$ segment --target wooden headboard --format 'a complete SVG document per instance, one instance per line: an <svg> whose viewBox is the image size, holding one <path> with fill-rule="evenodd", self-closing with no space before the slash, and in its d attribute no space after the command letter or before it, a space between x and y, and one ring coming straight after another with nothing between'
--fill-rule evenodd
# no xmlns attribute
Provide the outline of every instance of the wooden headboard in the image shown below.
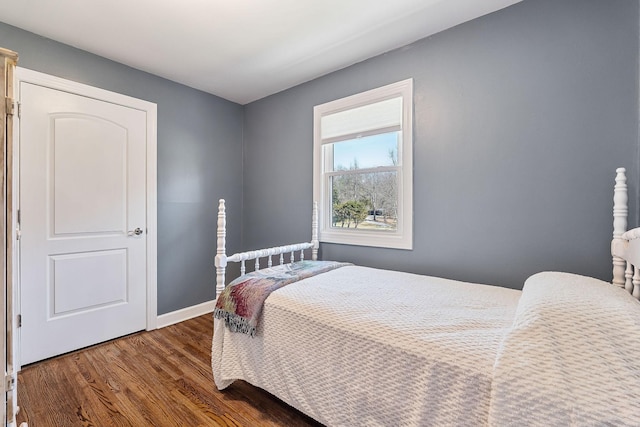
<svg viewBox="0 0 640 427"><path fill-rule="evenodd" d="M640 301L640 228L627 230L628 203L628 199L625 168L617 168L614 191L613 224L613 238L611 246L611 251L613 259L613 278L612 283L617 286L624 288Z"/></svg>

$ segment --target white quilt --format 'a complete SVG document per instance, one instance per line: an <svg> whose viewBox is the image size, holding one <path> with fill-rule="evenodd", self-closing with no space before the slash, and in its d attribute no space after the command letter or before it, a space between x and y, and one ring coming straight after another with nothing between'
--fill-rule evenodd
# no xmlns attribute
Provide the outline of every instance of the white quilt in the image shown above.
<svg viewBox="0 0 640 427"><path fill-rule="evenodd" d="M625 426L640 426L640 303L623 290L598 280L564 273L542 273L532 276L521 291L355 266L341 268L284 287L268 297L256 338L228 331L220 320L215 322L212 361L215 383L220 390L239 378L266 390L327 426Z"/></svg>
<svg viewBox="0 0 640 427"><path fill-rule="evenodd" d="M277 396L289 404L328 426L476 426L486 424L495 356L507 328L511 326L520 292L503 288L465 283L430 277L354 266L350 265L287 286L273 293L266 301L256 338L229 332L221 321L215 321L212 360L215 383L221 390L237 379L242 379Z"/></svg>
<svg viewBox="0 0 640 427"><path fill-rule="evenodd" d="M525 284L513 326L500 349L496 363L490 415L490 423L495 426L640 426L640 303L623 290L600 280L564 273L547 273L533 275Z"/></svg>

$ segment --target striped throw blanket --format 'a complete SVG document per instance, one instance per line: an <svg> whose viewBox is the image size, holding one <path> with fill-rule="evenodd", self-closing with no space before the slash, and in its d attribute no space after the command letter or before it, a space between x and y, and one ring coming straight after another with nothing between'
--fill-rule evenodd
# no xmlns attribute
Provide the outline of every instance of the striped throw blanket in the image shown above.
<svg viewBox="0 0 640 427"><path fill-rule="evenodd" d="M267 297L274 291L289 284L318 274L351 264L331 261L300 261L289 264L280 265L255 271L244 275L231 282L218 297L213 316L218 319L224 319L226 325L231 332L239 332L255 337L258 320Z"/></svg>

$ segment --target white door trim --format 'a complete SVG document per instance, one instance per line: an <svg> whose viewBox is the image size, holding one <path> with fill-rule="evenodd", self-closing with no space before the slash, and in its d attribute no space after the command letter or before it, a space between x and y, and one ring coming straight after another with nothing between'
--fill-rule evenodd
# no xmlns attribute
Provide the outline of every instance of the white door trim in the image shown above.
<svg viewBox="0 0 640 427"><path fill-rule="evenodd" d="M147 117L147 140L146 161L147 165L146 184L147 260L146 273L147 277L146 290L147 299L146 306L146 330L152 330L157 328L158 321L157 316L157 104L113 92L16 66L14 93L15 99L20 100L20 83L25 82L47 87L132 108L145 112ZM13 218L17 218L17 212L19 208L19 156L20 132L19 115L15 115L14 132L14 169L13 191L15 195L14 212ZM14 307L20 307L20 277L15 277L14 281L16 287ZM18 276L19 268L19 251L15 250L12 262L14 274ZM21 368L20 357L18 353L16 360L17 369ZM20 349L18 341L15 348ZM16 230L16 223L12 230ZM17 339L20 334L18 329Z"/></svg>

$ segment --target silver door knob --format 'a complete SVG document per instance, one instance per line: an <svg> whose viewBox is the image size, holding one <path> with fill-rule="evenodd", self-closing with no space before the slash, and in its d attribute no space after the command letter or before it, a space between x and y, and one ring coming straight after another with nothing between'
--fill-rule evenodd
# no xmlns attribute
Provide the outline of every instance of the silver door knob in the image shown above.
<svg viewBox="0 0 640 427"><path fill-rule="evenodd" d="M134 235L138 236L142 234L143 234L143 230L139 227L132 231L127 232L129 233L127 234L131 236Z"/></svg>

